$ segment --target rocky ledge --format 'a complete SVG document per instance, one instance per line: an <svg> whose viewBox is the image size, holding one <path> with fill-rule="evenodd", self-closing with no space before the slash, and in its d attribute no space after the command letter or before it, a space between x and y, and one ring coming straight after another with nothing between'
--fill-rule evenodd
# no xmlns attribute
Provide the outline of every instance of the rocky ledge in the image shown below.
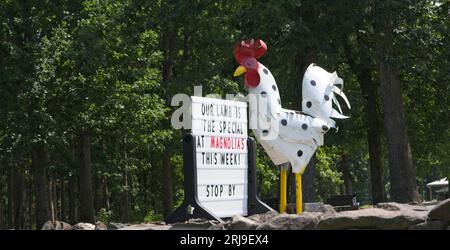
<svg viewBox="0 0 450 250"><path fill-rule="evenodd" d="M111 223L106 225L98 221L95 225L87 223L79 223L73 226L63 222L48 222L43 226L42 230L337 230L360 229L405 230L450 230L450 199L447 199L434 206L427 206L415 204L383 203L378 204L374 207L357 210L337 212L331 206L318 203L305 204L305 211L302 215L290 214L280 214L274 211L245 217L237 215L222 223L215 221L196 219L184 222L169 225L162 222L143 224L129 224Z"/></svg>

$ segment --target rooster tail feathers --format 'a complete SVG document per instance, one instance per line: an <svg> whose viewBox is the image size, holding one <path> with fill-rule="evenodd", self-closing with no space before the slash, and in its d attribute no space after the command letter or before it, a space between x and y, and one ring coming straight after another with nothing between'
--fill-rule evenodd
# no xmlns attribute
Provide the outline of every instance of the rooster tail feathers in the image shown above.
<svg viewBox="0 0 450 250"><path fill-rule="evenodd" d="M340 105L338 100L337 99L336 95L337 95L341 96L344 100L348 108L351 108L350 104L346 96L342 90L335 86L338 84L342 85L343 87L343 83L341 78L337 78L342 82L338 83L335 82L335 83L331 90L335 94L332 99L334 104L335 104L338 109L339 110L332 108L330 116L331 118L342 119L346 119L350 117L343 115L343 113Z"/></svg>
<svg viewBox="0 0 450 250"><path fill-rule="evenodd" d="M347 97L342 91L344 84L343 80L337 75L336 71L331 73L312 63L307 69L303 78L302 87L302 106L303 112L313 117L323 119L321 120L326 121L329 127L337 128L335 121L331 118L342 119L350 118L347 116L343 115L343 111L337 96L339 96L344 100L347 107L351 108L350 104Z"/></svg>
<svg viewBox="0 0 450 250"><path fill-rule="evenodd" d="M336 110L334 109L332 109L330 117L333 118L342 119L346 119L350 117L343 115Z"/></svg>
<svg viewBox="0 0 450 250"><path fill-rule="evenodd" d="M341 113L343 113L340 105L336 97L334 95L332 99L332 100L334 104L335 104L339 111L339 113L343 114Z"/></svg>
<svg viewBox="0 0 450 250"><path fill-rule="evenodd" d="M337 87L336 86L336 85L332 87L332 89L333 93L338 95L342 97L343 98L345 102L348 107L348 108L352 109L351 108L350 104L346 96L342 90Z"/></svg>
<svg viewBox="0 0 450 250"><path fill-rule="evenodd" d="M342 79L339 77L338 76L335 70L332 74L332 79L333 77L332 81L335 83L332 85L341 85L343 88L343 79Z"/></svg>

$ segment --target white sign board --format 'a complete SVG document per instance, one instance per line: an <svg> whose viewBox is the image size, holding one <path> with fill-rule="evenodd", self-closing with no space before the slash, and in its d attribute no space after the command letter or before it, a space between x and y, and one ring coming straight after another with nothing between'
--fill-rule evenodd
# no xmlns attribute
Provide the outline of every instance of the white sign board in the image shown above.
<svg viewBox="0 0 450 250"><path fill-rule="evenodd" d="M196 139L196 153L198 194L199 202L210 211L219 217L230 217L236 214L246 216L248 212L247 209L247 201L248 193L247 184L248 180L247 117L247 103L241 102L192 96L192 133Z"/></svg>

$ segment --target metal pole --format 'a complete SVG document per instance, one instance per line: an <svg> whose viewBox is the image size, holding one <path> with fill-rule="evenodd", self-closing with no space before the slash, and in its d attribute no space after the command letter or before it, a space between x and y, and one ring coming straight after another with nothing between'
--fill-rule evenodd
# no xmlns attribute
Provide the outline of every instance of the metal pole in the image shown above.
<svg viewBox="0 0 450 250"><path fill-rule="evenodd" d="M295 174L296 178L296 212L297 214L301 214L303 211L302 193L302 175L301 173L297 173Z"/></svg>
<svg viewBox="0 0 450 250"><path fill-rule="evenodd" d="M280 213L284 213L286 212L287 196L287 172L286 168L282 166L281 168L280 179Z"/></svg>

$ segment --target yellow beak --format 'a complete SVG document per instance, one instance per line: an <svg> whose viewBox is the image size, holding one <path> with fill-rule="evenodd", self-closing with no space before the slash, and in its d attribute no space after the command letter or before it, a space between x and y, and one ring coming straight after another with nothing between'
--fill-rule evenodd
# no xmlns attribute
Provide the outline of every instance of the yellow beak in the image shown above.
<svg viewBox="0 0 450 250"><path fill-rule="evenodd" d="M239 66L235 71L233 76L236 77L241 75L247 71L245 67L241 66Z"/></svg>

